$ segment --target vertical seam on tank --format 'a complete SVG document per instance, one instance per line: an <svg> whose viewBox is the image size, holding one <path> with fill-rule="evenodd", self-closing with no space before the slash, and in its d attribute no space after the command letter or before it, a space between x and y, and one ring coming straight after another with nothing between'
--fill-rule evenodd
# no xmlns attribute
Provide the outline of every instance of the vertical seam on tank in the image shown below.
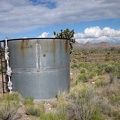
<svg viewBox="0 0 120 120"><path fill-rule="evenodd" d="M41 66L41 47L40 42L37 42L36 45L36 66L37 70L39 70Z"/></svg>
<svg viewBox="0 0 120 120"><path fill-rule="evenodd" d="M40 45L39 54L39 63L40 63L39 67L41 67L41 55L40 57L41 53L41 45L39 44Z"/></svg>
<svg viewBox="0 0 120 120"><path fill-rule="evenodd" d="M38 43L36 43L36 68L39 69L39 64L38 51Z"/></svg>

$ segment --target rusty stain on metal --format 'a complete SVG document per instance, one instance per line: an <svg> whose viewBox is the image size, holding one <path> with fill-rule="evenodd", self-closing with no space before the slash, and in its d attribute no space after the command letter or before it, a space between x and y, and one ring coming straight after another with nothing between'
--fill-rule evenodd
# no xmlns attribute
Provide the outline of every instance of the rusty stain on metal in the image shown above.
<svg viewBox="0 0 120 120"><path fill-rule="evenodd" d="M56 42L54 38L53 41L53 52L55 56L56 50Z"/></svg>
<svg viewBox="0 0 120 120"><path fill-rule="evenodd" d="M40 42L38 38L36 42L38 44L40 44Z"/></svg>
<svg viewBox="0 0 120 120"><path fill-rule="evenodd" d="M45 51L48 52L48 42L46 40L45 45Z"/></svg>
<svg viewBox="0 0 120 120"><path fill-rule="evenodd" d="M24 47L24 40L22 40L21 45L21 49L25 48Z"/></svg>
<svg viewBox="0 0 120 120"><path fill-rule="evenodd" d="M26 48L29 48L28 41L27 39L26 42Z"/></svg>
<svg viewBox="0 0 120 120"><path fill-rule="evenodd" d="M24 55L24 40L22 40L21 43L21 51L23 57Z"/></svg>
<svg viewBox="0 0 120 120"><path fill-rule="evenodd" d="M53 39L53 50L54 60L54 64L55 66L55 61L56 57L55 59L56 49L56 41L57 40Z"/></svg>
<svg viewBox="0 0 120 120"><path fill-rule="evenodd" d="M65 50L67 54L68 51L68 40L66 40L65 45Z"/></svg>

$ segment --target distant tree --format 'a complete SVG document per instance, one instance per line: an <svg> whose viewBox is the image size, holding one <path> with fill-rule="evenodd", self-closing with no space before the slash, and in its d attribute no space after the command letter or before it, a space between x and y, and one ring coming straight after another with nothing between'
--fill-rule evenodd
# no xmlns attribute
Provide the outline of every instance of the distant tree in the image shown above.
<svg viewBox="0 0 120 120"><path fill-rule="evenodd" d="M75 43L75 39L73 38L74 36L74 30L69 30L68 28L65 30L61 30L61 32L60 33L56 33L54 30L54 34L55 38L64 38L70 40L70 53L72 53L73 47L73 45L71 44Z"/></svg>

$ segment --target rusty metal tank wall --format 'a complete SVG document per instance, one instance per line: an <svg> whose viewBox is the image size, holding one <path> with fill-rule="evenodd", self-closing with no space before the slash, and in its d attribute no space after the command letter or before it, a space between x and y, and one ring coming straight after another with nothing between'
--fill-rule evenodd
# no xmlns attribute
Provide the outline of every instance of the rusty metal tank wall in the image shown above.
<svg viewBox="0 0 120 120"><path fill-rule="evenodd" d="M47 39L33 38L29 38L27 39L16 39L10 40L9 39L8 44L10 55L10 65L12 69L12 73L11 80L13 83L13 91L17 91L24 97L22 98L28 97L32 97L37 100L42 100L54 98L58 93L64 91L69 90L70 85L69 62L69 40L63 39Z"/></svg>

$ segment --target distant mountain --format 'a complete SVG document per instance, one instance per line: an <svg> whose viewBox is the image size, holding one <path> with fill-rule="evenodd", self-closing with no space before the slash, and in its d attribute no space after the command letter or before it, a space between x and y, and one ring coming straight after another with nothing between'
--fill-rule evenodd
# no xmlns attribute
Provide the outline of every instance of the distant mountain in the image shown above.
<svg viewBox="0 0 120 120"><path fill-rule="evenodd" d="M114 47L115 48L120 48L120 44L112 44L105 42L96 43L86 42L85 44L76 42L76 43L73 44L73 47L76 49L109 49Z"/></svg>

